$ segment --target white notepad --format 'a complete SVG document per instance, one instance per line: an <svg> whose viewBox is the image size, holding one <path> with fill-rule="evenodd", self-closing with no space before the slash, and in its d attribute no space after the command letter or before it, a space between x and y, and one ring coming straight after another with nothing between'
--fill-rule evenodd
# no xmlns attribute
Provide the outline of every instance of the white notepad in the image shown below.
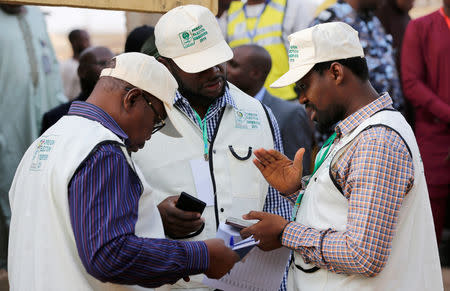
<svg viewBox="0 0 450 291"><path fill-rule="evenodd" d="M230 273L218 280L210 279L205 276L203 282L206 285L215 288L230 291L242 291L246 290L255 291L276 291L279 289L291 251L285 247L269 252L264 252L255 246L244 259L235 264ZM220 224L217 237L223 238L226 244L229 242L229 234L226 232L236 233L228 225Z"/></svg>

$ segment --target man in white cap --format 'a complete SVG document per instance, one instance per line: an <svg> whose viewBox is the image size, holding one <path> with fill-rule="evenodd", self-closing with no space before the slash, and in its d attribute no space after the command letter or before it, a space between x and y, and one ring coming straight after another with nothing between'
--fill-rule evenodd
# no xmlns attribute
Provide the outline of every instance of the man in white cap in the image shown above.
<svg viewBox="0 0 450 291"><path fill-rule="evenodd" d="M32 144L23 157L17 171L9 194L12 213L9 254L9 281L12 290L141 290L145 287L157 287L195 274L204 273L210 277L217 278L223 276L234 264L238 256L220 240L189 242L170 241L165 239L161 219L151 191L139 170L130 159L130 152L136 152L158 129L172 135L178 133L170 120L166 119L166 111L170 113L177 84L167 69L152 57L138 53L126 53L113 58L110 65L102 71L100 79L86 102L74 101L67 116L63 117Z"/></svg>
<svg viewBox="0 0 450 291"><path fill-rule="evenodd" d="M252 211L243 218L261 220L256 224L241 231L242 236L254 235L263 250L269 250L285 245L295 251L288 275L288 290L442 290L443 286L431 211L420 153L412 130L399 112L393 109L391 97L386 93L379 96L368 80L368 70L357 32L347 24L340 22L333 22L312 27L290 35L290 70L271 86L282 86L294 83L301 89L300 102L312 107L312 119L329 126L336 123L335 132L318 154L315 169L312 176L301 179L303 148L298 151L293 162L274 150L257 149L254 162L269 182L295 204L290 222L276 215Z"/></svg>
<svg viewBox="0 0 450 291"><path fill-rule="evenodd" d="M175 8L163 15L155 27L155 43L160 56L158 60L169 69L177 81L179 86L174 102L174 110L168 112L171 119L176 120L183 137L177 139L161 134L156 134L149 143L135 157L146 178L155 190L162 218L166 235L173 238L207 239L215 237L218 225L230 216L239 217L251 210L262 210L278 214L288 218L291 206L268 184L252 162L253 149L260 147L282 149L281 139L279 129L273 114L260 103L226 81L225 62L231 59L233 54L223 37L215 17L207 8L197 5L187 5ZM207 205L202 218L199 213L182 211L174 206L182 190L204 201ZM176 288L206 288L201 282L201 276L192 278L189 284L181 281L177 283Z"/></svg>

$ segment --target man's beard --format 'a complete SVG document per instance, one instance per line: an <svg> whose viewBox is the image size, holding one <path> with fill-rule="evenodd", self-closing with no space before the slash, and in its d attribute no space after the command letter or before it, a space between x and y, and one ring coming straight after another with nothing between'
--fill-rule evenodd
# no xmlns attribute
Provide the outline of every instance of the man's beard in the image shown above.
<svg viewBox="0 0 450 291"><path fill-rule="evenodd" d="M318 130L322 132L326 132L333 129L336 123L344 119L346 110L342 105L334 104L330 105L326 110L319 110L312 104L308 104L315 112L316 116L315 121L317 125Z"/></svg>
<svg viewBox="0 0 450 291"><path fill-rule="evenodd" d="M195 100L196 103L207 105L211 104L213 101L220 97L224 95L225 93L226 88L228 88L228 84L224 76L220 76L216 79L221 79L224 85L219 93L215 96L209 96L203 95L199 93L194 92L185 86L184 85L184 84L180 79L176 77L176 78L178 82L179 86L178 90L180 94L189 100Z"/></svg>

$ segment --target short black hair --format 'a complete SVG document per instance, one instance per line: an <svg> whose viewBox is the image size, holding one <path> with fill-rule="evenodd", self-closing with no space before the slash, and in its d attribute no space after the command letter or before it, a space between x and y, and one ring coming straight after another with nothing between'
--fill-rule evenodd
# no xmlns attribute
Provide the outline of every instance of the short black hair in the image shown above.
<svg viewBox="0 0 450 291"><path fill-rule="evenodd" d="M154 35L154 27L145 25L138 27L131 31L126 40L124 51L127 53L128 52L141 52L141 48L148 38Z"/></svg>
<svg viewBox="0 0 450 291"><path fill-rule="evenodd" d="M69 34L68 37L70 42L73 43L75 42L77 38L79 38L81 34L84 31L80 29L74 29L76 30L72 30Z"/></svg>
<svg viewBox="0 0 450 291"><path fill-rule="evenodd" d="M350 69L359 79L363 81L367 81L369 77L369 73L367 63L365 57L353 57L351 58L343 59L331 61L323 62L315 64L311 70L318 72L321 76L325 70L329 69L333 62L337 62L346 67Z"/></svg>

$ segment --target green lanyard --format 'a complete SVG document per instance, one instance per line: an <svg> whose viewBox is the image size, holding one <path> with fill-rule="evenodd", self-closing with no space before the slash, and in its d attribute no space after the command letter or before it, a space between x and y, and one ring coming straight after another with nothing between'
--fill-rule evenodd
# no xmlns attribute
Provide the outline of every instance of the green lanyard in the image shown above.
<svg viewBox="0 0 450 291"><path fill-rule="evenodd" d="M320 155L316 160L313 172L309 177L304 187L308 186L309 181L311 178L322 164L327 156L328 153L337 135L335 131L327 140L321 148L318 154ZM293 209L291 217L291 221L295 221L297 212L304 194L304 190L301 190L298 196Z"/></svg>
<svg viewBox="0 0 450 291"><path fill-rule="evenodd" d="M208 109L203 120L203 122L199 115L195 110L193 110L196 117L200 126L201 131L202 129L204 148L204 158L206 162L208 160L209 148L207 132L207 127L206 118L208 114L209 110L209 107Z"/></svg>

